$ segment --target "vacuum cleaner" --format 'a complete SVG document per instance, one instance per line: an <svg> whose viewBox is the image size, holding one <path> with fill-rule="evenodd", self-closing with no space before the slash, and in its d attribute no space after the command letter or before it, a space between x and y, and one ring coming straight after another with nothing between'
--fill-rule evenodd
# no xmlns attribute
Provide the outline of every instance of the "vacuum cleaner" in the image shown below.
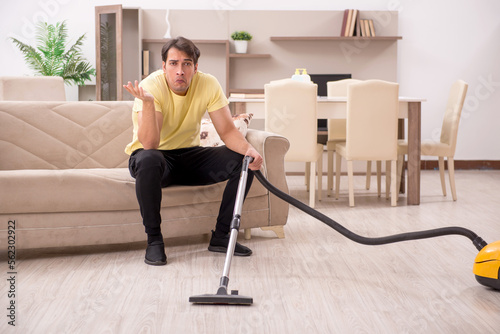
<svg viewBox="0 0 500 334"><path fill-rule="evenodd" d="M399 234L382 237L367 238L354 233L330 218L278 189L267 180L260 171L254 171L254 174L261 184L274 195L324 223L352 241L366 245L381 245L404 241L423 239L451 235L461 235L470 239L479 252L474 262L473 269L477 282L492 289L500 290L500 240L492 243L488 244L474 232L465 228L454 226ZM190 297L189 301L196 304L251 305L253 301L252 297L240 296L237 290L233 290L228 294L229 271L241 219L241 212L248 173L248 165L254 159L245 155L241 173L231 227L231 232L224 268L219 287L216 294L208 294Z"/></svg>
<svg viewBox="0 0 500 334"><path fill-rule="evenodd" d="M248 175L248 165L254 159L246 155L243 160L234 209L233 212L233 216L230 227L230 237L226 254L225 262L222 275L220 279L220 284L216 294L207 294L195 296L191 296L189 299L190 302L198 304L223 304L246 305L251 305L253 302L253 297L239 296L237 290L232 290L230 295L228 294L229 272L239 230L241 218L241 214Z"/></svg>

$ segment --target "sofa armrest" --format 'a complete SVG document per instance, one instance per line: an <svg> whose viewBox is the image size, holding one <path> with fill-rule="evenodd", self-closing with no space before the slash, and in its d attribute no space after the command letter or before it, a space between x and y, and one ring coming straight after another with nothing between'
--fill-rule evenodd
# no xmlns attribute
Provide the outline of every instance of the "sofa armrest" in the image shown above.
<svg viewBox="0 0 500 334"><path fill-rule="evenodd" d="M249 129L246 136L247 141L260 153L264 160L264 166L261 170L264 176L276 187L285 193L289 193L285 172L284 158L289 148L289 142L285 137L269 132L259 130ZM278 226L285 225L288 217L289 204L272 194L270 194L270 226Z"/></svg>

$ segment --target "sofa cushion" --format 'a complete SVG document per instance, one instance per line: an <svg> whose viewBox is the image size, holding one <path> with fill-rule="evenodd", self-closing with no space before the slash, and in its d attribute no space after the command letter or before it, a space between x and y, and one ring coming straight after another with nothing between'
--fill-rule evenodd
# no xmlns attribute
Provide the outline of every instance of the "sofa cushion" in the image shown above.
<svg viewBox="0 0 500 334"><path fill-rule="evenodd" d="M4 171L0 174L0 183L4 189L9 190L0 192L0 213L72 212L133 210L139 208L135 193L135 180L131 177L127 168L115 168L111 169L84 169L62 170L26 170ZM170 186L163 189L162 207L171 207L212 202L220 202L226 182L207 186ZM267 192L259 182L254 182L248 197L265 196Z"/></svg>
<svg viewBox="0 0 500 334"><path fill-rule="evenodd" d="M201 124L200 137L200 145L206 147L214 147L221 146L225 145L219 136L213 124L210 119L203 119ZM233 121L236 127L240 132L245 137L252 118L254 114L241 114L233 117Z"/></svg>

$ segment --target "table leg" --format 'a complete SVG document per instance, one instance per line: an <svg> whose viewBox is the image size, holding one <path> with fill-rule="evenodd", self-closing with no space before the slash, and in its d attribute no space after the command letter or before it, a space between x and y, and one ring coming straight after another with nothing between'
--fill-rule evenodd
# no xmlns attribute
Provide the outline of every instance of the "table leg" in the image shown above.
<svg viewBox="0 0 500 334"><path fill-rule="evenodd" d="M403 119L398 119L398 139L405 139L405 120ZM405 173L406 173L404 168L403 167L400 180L396 180L399 182L400 182L400 193L403 194L406 192L405 182L406 178Z"/></svg>
<svg viewBox="0 0 500 334"><path fill-rule="evenodd" d="M421 102L409 102L408 105L408 176L407 203L409 205L420 205L420 171L421 141Z"/></svg>

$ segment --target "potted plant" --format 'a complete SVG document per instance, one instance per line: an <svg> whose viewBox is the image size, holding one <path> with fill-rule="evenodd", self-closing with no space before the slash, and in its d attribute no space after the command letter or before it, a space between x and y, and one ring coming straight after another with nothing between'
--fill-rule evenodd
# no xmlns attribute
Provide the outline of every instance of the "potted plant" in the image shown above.
<svg viewBox="0 0 500 334"><path fill-rule="evenodd" d="M68 36L65 21L52 25L42 21L37 27L36 39L38 43L36 46L30 46L14 38L10 38L23 54L27 65L39 75L48 76L61 76L67 84L85 85L85 81L91 80L91 76L95 76L95 70L88 61L84 58L81 48L85 35L80 36L73 45L66 51Z"/></svg>
<svg viewBox="0 0 500 334"><path fill-rule="evenodd" d="M253 36L249 33L245 31L236 31L231 34L231 38L234 40L235 50L236 53L245 53L247 52L248 42L249 41L251 40Z"/></svg>

